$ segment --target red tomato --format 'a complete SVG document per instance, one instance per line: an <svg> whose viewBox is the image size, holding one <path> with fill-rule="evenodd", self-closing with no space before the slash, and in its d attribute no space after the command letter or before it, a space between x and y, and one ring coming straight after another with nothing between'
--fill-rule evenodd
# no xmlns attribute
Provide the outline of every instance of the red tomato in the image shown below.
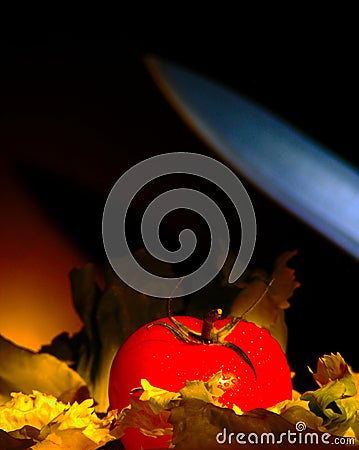
<svg viewBox="0 0 359 450"><path fill-rule="evenodd" d="M143 326L127 339L118 352L113 362L110 375L109 388L110 408L121 409L129 405L129 394L132 389L139 386L142 378L147 379L151 385L175 392L179 391L187 381L201 380L206 381L221 370L223 375L219 387L225 391L219 400L225 407L232 407L234 403L244 411L256 408L267 408L283 400L291 398L292 390L290 370L285 356L279 344L268 331L250 322L240 321L225 339L242 349L249 357L256 371L256 377L251 367L234 350L215 344L203 344L199 345L182 342L170 331L162 326ZM166 449L169 437L158 439L143 436L143 441L139 431L130 431L122 438L126 449L145 448L160 448L160 442ZM176 319L192 330L200 333L203 321L196 318L183 316ZM220 330L231 319L223 319L216 322L215 327ZM170 323L169 319L165 318L161 322Z"/></svg>

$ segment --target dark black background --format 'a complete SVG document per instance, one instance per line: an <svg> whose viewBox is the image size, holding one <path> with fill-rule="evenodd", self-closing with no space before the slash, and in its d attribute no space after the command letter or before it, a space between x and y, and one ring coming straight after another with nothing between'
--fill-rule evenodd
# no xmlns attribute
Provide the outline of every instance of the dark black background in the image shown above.
<svg viewBox="0 0 359 450"><path fill-rule="evenodd" d="M89 260L101 263L104 259L101 235L101 217L105 200L113 184L125 170L144 158L164 152L191 151L212 155L211 151L186 127L161 95L145 68L142 58L149 53L183 64L234 88L261 103L313 138L359 167L357 147L357 36L350 19L350 11L337 16L334 11L330 20L320 16L313 19L309 13L296 21L294 13L273 22L264 18L261 23L239 14L237 22L228 26L218 18L218 22L189 29L185 21L173 28L169 25L163 29L136 26L123 33L120 26L88 27L87 31L29 32L4 34L1 42L0 133L1 154L21 175L31 191L74 241L84 249ZM356 352L357 334L357 295L358 262L274 203L241 177L253 201L258 221L258 238L252 263L269 268L280 251L298 249L299 253L291 262L302 285L296 292L287 315L289 330L288 358L292 369L297 372L296 387L301 390L313 387L306 365L313 367L321 354L339 351L355 369L359 371L359 358Z"/></svg>

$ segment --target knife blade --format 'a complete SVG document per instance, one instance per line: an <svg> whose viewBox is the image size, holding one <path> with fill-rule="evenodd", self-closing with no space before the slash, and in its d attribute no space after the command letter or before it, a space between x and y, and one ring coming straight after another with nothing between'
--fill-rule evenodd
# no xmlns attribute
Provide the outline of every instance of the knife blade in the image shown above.
<svg viewBox="0 0 359 450"><path fill-rule="evenodd" d="M328 149L323 147L265 108L235 91L184 67L151 55L145 58L145 65L160 90L181 117L220 157L225 159L240 173L279 204L353 256L359 260L359 173L357 169Z"/></svg>

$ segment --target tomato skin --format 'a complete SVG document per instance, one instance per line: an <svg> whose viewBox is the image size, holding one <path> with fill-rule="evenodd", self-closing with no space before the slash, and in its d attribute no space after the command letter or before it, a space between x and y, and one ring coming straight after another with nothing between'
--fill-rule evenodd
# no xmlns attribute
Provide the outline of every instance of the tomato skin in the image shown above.
<svg viewBox="0 0 359 450"><path fill-rule="evenodd" d="M163 326L153 325L145 325L131 335L119 350L113 362L110 375L109 389L110 409L121 409L129 405L129 393L133 388L141 386L141 378L147 379L151 385L175 392L179 391L187 381L201 380L206 381L222 369L223 378L219 386L225 391L219 400L224 406L231 407L235 404L244 411L256 408L267 408L283 400L291 398L292 390L290 370L285 356L279 344L266 330L246 321L240 321L225 340L238 346L247 354L255 368L256 377L251 367L233 350L216 344L193 344L182 342ZM194 331L201 332L203 320L185 316L175 318ZM123 439L126 449L140 448L138 443L141 436L137 434L136 439L130 431ZM160 439L144 437L143 448L159 448ZM215 322L218 330L231 320L225 319ZM169 437L161 438L161 444L166 448ZM151 323L162 322L171 323L167 317Z"/></svg>

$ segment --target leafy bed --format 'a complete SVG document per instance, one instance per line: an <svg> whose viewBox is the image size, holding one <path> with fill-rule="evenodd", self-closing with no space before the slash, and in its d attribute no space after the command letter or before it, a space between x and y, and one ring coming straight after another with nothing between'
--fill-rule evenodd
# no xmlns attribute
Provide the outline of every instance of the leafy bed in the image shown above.
<svg viewBox="0 0 359 450"><path fill-rule="evenodd" d="M37 354L19 347L0 336L0 449L52 449L69 448L74 449L123 448L120 439L128 428L135 427L148 436L165 436L175 449L234 448L228 441L220 445L215 437L225 429L235 434L242 433L254 441L246 443L253 448L256 439L254 434L273 433L276 443L282 433L296 433L297 443L307 434L315 432L320 442L324 433L331 443L339 437L345 437L350 445L359 444L359 375L350 368L339 354L326 355L318 360L317 370L313 375L319 389L301 394L293 390L293 399L282 402L266 410L259 409L243 413L236 407L232 409L223 408L218 401L221 392L217 386L218 373L206 383L192 380L178 392L168 392L143 380L141 387L132 393L129 400L130 406L122 411L108 411L108 374L114 355L126 338L142 325L165 315L165 304L157 299L149 299L127 287L109 269L105 273L105 289L101 290L95 280L95 268L90 264L80 270L74 269L70 275L73 291L74 305L84 323L82 331L73 337L63 334ZM177 301L174 308L178 314L188 314L201 317L205 309L220 307L230 316L240 315L258 296L268 275L262 271L254 270L246 272L235 288L223 284L224 276L208 286L205 305L195 295L189 302ZM275 280L268 295L245 318L268 329L286 350L286 328L283 311L290 306L288 300L299 285L287 263L296 252L286 252L278 258L270 274ZM138 256L146 266L145 254L140 252ZM162 268L168 277L171 272L168 267ZM305 424L304 429L298 430L298 423Z"/></svg>

